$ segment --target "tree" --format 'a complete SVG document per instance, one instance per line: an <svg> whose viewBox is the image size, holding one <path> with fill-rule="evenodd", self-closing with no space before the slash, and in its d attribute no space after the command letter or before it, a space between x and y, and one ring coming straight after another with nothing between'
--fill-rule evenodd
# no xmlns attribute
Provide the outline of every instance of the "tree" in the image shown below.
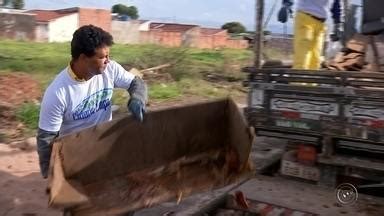
<svg viewBox="0 0 384 216"><path fill-rule="evenodd" d="M230 33L242 33L246 32L246 29L241 23L237 22L229 22L227 23L226 23L220 28L225 29Z"/></svg>
<svg viewBox="0 0 384 216"><path fill-rule="evenodd" d="M132 19L138 19L138 17L139 17L137 8L134 6L129 6L129 7L125 5L121 4L117 4L112 6L112 13L118 13L120 15L124 15L128 16Z"/></svg>
<svg viewBox="0 0 384 216"><path fill-rule="evenodd" d="M23 9L24 7L24 0L12 0L12 7L15 9Z"/></svg>

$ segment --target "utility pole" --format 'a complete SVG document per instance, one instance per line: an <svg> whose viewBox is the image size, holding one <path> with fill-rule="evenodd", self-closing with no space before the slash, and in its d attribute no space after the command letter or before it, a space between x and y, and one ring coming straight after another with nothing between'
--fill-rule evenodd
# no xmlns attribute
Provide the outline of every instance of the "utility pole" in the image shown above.
<svg viewBox="0 0 384 216"><path fill-rule="evenodd" d="M256 13L255 20L256 20L255 24L256 24L254 40L254 56L255 54L254 61L254 67L256 68L260 68L261 66L261 53L262 49L263 31L263 25L264 7L264 0L256 0L256 5L255 3L256 9Z"/></svg>
<svg viewBox="0 0 384 216"><path fill-rule="evenodd" d="M342 13L344 16L342 20L343 24L343 29L344 35L342 35L342 42L345 46L347 40L351 38L349 37L352 37L352 35L348 35L346 34L351 32L346 29L350 28L354 29L354 25L353 20L348 20L349 18L353 18L351 17L355 15L350 14L352 13L350 6L350 4L349 0L343 0L343 13ZM350 26L351 25L353 26Z"/></svg>

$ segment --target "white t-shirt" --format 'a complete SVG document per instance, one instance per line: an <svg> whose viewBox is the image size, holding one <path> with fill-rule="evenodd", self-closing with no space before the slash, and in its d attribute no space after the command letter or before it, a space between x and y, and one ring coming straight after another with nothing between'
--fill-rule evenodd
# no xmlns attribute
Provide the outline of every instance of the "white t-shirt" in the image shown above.
<svg viewBox="0 0 384 216"><path fill-rule="evenodd" d="M42 101L40 113L39 126L41 129L54 132L59 131L60 136L81 130L81 129L90 127L102 122L112 120L111 100L114 87L128 89L135 76L131 73L127 72L121 65L111 60L102 74L96 75L86 81L77 81L72 78L69 73L70 68L68 67L61 71L46 90Z"/></svg>

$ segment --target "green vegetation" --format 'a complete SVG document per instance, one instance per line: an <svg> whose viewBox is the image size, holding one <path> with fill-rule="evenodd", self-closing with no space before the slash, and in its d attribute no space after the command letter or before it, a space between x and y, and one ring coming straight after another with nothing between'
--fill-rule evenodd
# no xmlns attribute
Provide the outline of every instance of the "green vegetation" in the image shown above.
<svg viewBox="0 0 384 216"><path fill-rule="evenodd" d="M15 9L23 9L25 5L24 0L12 0L12 7Z"/></svg>
<svg viewBox="0 0 384 216"><path fill-rule="evenodd" d="M16 118L26 126L27 128L32 130L37 129L38 125L39 113L39 106L33 103L25 103L18 107L16 111Z"/></svg>
<svg viewBox="0 0 384 216"><path fill-rule="evenodd" d="M11 7L15 9L23 9L25 4L24 1L25 0L3 0L2 3L1 5L0 3L0 6L9 7Z"/></svg>
<svg viewBox="0 0 384 216"><path fill-rule="evenodd" d="M70 59L70 49L69 44L65 43L36 43L32 42L12 41L0 41L0 70L20 71L31 74L48 74L52 75L56 74L66 65L67 65Z"/></svg>
<svg viewBox="0 0 384 216"><path fill-rule="evenodd" d="M152 80L148 82L149 86L149 96L151 101L163 101L181 98L186 95L210 98L221 97L231 95L236 97L242 94L237 88L232 88L233 83L227 83L223 85L212 82L205 81L207 74L218 74L235 79L242 79L245 75L240 72L241 67L252 64L252 51L248 50L222 49L217 50L186 48L172 48L153 45L127 45L115 44L111 49L111 55L114 60L128 67L134 67L140 70L164 64L171 64L171 66L161 70L162 73L167 73L171 76L171 80ZM70 60L70 43L43 43L19 41L0 40L0 74L9 73L16 71L30 74L35 80L39 80L43 90L60 71L67 66ZM39 109L37 105L31 103L27 103L18 108L16 112L17 119L22 122L30 129L35 129L37 124ZM114 92L113 103L125 107L128 96L126 90L119 90ZM235 84L241 87L240 81ZM218 82L225 82L227 80L219 80Z"/></svg>
<svg viewBox="0 0 384 216"><path fill-rule="evenodd" d="M150 86L149 89L149 97L153 99L165 100L167 99L174 98L178 97L182 95L182 87L176 83L166 83L168 84L163 83L161 84L155 84Z"/></svg>
<svg viewBox="0 0 384 216"><path fill-rule="evenodd" d="M230 22L226 23L220 28L225 29L230 33L234 33L239 34L237 33L242 33L246 32L246 27L245 29L244 25L239 22Z"/></svg>
<svg viewBox="0 0 384 216"><path fill-rule="evenodd" d="M118 13L120 15L125 15L131 18L132 19L138 19L139 17L138 13L138 9L134 6L127 6L123 4L114 4L111 9L112 13Z"/></svg>
<svg viewBox="0 0 384 216"><path fill-rule="evenodd" d="M174 67L168 68L166 72L176 75L181 72L188 76L193 76L193 73L198 73L202 69L206 71L219 71L229 61L244 65L251 64L252 52L248 50L233 50L229 49L215 50L197 49L175 48L168 48L155 45L125 45L117 44L111 47L111 55L113 59L122 64L130 65L139 69L143 69L167 63L171 63ZM69 43L43 43L18 41L0 40L0 70L19 71L34 75L42 75L46 77L53 77L62 69L67 65L70 60L70 47Z"/></svg>

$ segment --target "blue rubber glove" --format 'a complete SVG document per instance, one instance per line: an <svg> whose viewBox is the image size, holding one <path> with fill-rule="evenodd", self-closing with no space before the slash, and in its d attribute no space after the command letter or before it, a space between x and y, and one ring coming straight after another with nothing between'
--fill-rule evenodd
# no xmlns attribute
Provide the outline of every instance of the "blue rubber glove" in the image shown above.
<svg viewBox="0 0 384 216"><path fill-rule="evenodd" d="M282 8L279 10L278 15L278 21L282 23L286 23L287 22L289 17L293 18L292 17L292 15L293 13L291 8L293 4L292 0L283 0L282 3Z"/></svg>
<svg viewBox="0 0 384 216"><path fill-rule="evenodd" d="M132 97L128 103L128 109L132 114L138 121L143 122L145 111L145 106L143 102L138 99Z"/></svg>

